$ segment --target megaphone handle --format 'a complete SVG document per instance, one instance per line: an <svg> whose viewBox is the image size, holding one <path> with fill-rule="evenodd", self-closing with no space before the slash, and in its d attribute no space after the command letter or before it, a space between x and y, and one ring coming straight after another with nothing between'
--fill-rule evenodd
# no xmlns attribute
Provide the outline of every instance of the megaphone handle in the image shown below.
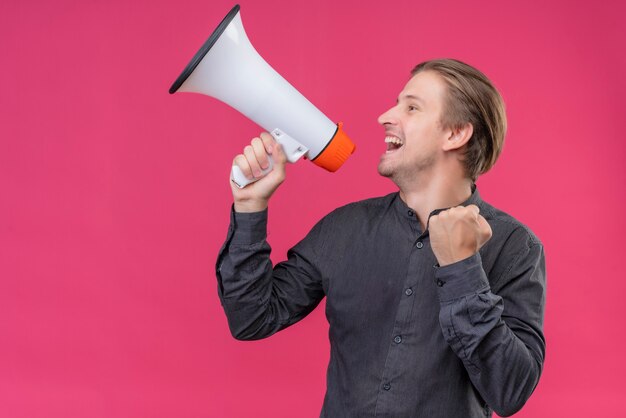
<svg viewBox="0 0 626 418"><path fill-rule="evenodd" d="M263 176L252 179L247 178L243 173L239 167L240 166L234 165L232 166L231 175L231 180L238 188L243 188L249 184L257 181L261 178L268 174L273 168L273 159L271 155L268 156L269 161L269 165L267 169L261 171Z"/></svg>
<svg viewBox="0 0 626 418"><path fill-rule="evenodd" d="M277 128L269 133L281 144L289 162L294 163L300 158L308 152L308 148L295 140L284 132ZM269 157L269 167L262 171L262 176L254 179L249 179L246 177L238 166L234 165L231 171L231 180L237 187L242 188L258 180L268 174L273 169L273 160L270 154Z"/></svg>

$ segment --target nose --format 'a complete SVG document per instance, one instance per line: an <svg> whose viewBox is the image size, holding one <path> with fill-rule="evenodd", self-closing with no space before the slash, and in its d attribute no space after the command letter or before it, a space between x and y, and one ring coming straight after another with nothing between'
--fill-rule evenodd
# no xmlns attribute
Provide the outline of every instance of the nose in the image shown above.
<svg viewBox="0 0 626 418"><path fill-rule="evenodd" d="M384 126L386 124L394 124L397 122L396 121L393 110L394 110L394 106L378 117L378 123Z"/></svg>

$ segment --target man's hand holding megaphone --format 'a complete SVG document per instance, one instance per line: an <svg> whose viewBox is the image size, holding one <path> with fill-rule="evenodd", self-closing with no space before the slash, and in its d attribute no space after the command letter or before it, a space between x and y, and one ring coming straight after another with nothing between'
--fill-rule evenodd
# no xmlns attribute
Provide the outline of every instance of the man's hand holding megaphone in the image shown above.
<svg viewBox="0 0 626 418"><path fill-rule="evenodd" d="M343 130L343 122L335 123L317 108L268 64L258 53L249 41L242 24L239 5L235 5L196 53L169 89L170 94L178 92L200 93L217 99L229 105L268 131L255 138L234 161L231 173L231 186L241 188L233 191L236 211L251 212L265 209L272 194L285 178L284 165L286 161L294 163L303 157L330 172L336 172L355 150L355 145Z"/></svg>
<svg viewBox="0 0 626 418"><path fill-rule="evenodd" d="M267 209L270 197L285 179L285 165L288 159L281 144L276 141L268 132L262 132L259 137L253 138L250 144L244 148L243 153L236 156L233 161L233 166L238 166L242 173L250 180L257 179L259 180L241 189L230 180L234 201L234 208L236 212L257 212ZM266 175L262 172L270 167L270 154L273 161L273 169Z"/></svg>

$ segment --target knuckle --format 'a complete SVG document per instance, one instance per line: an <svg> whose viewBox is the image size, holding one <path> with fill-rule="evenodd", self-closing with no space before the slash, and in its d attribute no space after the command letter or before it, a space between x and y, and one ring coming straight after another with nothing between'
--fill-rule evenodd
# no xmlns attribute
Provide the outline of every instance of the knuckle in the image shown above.
<svg viewBox="0 0 626 418"><path fill-rule="evenodd" d="M248 166L248 162L247 159L244 154L240 154L235 157L234 162L238 165L242 167L244 167Z"/></svg>
<svg viewBox="0 0 626 418"><path fill-rule="evenodd" d="M243 173L245 176L249 176L251 174L251 170L246 158L242 155L238 155L235 159L234 162L239 168Z"/></svg>

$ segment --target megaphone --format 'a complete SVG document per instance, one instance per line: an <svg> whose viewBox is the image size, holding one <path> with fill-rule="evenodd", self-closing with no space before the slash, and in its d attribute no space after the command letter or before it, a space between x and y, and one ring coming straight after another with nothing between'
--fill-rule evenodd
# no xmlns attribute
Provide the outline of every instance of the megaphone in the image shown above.
<svg viewBox="0 0 626 418"><path fill-rule="evenodd" d="M355 150L355 146L344 132L341 123L335 124L283 78L260 56L249 41L242 24L239 5L235 5L205 42L170 88L169 93L182 92L201 93L215 98L231 106L268 131L283 147L289 162L294 162L303 157L331 172L336 171ZM232 167L231 179L240 189L255 180L247 179L237 165ZM271 165L263 174L267 174L272 169Z"/></svg>

